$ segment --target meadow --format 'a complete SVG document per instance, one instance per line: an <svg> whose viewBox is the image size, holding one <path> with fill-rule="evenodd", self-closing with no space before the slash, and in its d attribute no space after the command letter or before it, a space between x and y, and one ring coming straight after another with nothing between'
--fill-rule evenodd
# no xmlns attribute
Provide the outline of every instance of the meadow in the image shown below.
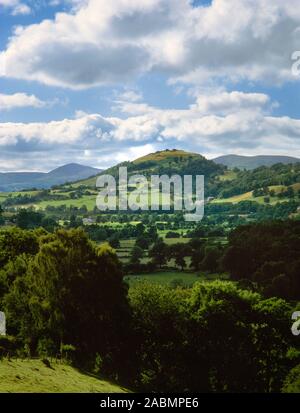
<svg viewBox="0 0 300 413"><path fill-rule="evenodd" d="M106 380L102 380L92 375L81 371L67 364L57 361L51 361L49 368L39 359L4 359L0 360L0 393L92 393L124 393L129 391Z"/></svg>

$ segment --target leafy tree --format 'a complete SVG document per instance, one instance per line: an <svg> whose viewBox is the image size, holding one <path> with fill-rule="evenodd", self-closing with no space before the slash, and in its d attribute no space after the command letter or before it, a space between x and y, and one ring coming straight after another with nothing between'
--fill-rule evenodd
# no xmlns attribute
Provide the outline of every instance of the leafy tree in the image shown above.
<svg viewBox="0 0 300 413"><path fill-rule="evenodd" d="M130 261L133 264L139 264L141 259L142 259L144 254L144 250L142 249L138 246L134 246L134 248L132 249Z"/></svg>
<svg viewBox="0 0 300 413"><path fill-rule="evenodd" d="M262 287L268 296L275 295L289 299L299 299L300 295L300 278L299 276L300 264L299 258L300 254L300 222L296 221L275 221L247 225L239 227L232 232L229 237L229 244L224 254L222 262L225 269L229 271L233 279L248 279L257 283Z"/></svg>
<svg viewBox="0 0 300 413"><path fill-rule="evenodd" d="M116 256L111 248L107 244L97 248L88 239L83 231L79 230L66 231L60 230L54 234L44 238L39 251L27 264L27 272L21 276L17 276L4 300L5 309L10 320L16 320L14 325L15 331L24 341L28 341L33 355L37 351L40 339L51 339L54 348L59 349L62 343L73 345L77 348L77 359L82 360L93 359L96 353L103 355L105 368L108 372L116 371L116 364L125 338L128 321L129 310L126 299L127 287L123 282L119 264Z"/></svg>
<svg viewBox="0 0 300 413"><path fill-rule="evenodd" d="M147 238L144 237L144 236L140 236L136 238L136 240L135 245L139 247L144 250L148 249L150 245L151 241Z"/></svg>
<svg viewBox="0 0 300 413"><path fill-rule="evenodd" d="M133 312L133 323L135 331L135 352L137 356L136 371L136 386L141 391L155 391L174 392L178 391L201 392L266 392L279 391L289 368L286 354L291 342L289 319L291 308L284 300L274 299L265 300L259 294L240 289L237 285L231 282L214 281L210 283L204 282L196 283L192 289L172 289L158 285L143 283L130 290L130 300Z"/></svg>
<svg viewBox="0 0 300 413"><path fill-rule="evenodd" d="M285 393L300 393L300 364L299 364L290 371L285 380L283 385L282 392Z"/></svg>
<svg viewBox="0 0 300 413"><path fill-rule="evenodd" d="M185 245L181 243L176 243L178 244L174 244L169 247L169 258L174 258L176 265L180 267L182 271L186 265L185 257L190 253L189 246Z"/></svg>
<svg viewBox="0 0 300 413"><path fill-rule="evenodd" d="M38 227L41 226L43 215L40 213L29 210L21 209L18 213L16 217L16 222L17 226L23 229L33 229Z"/></svg>
<svg viewBox="0 0 300 413"><path fill-rule="evenodd" d="M203 260L201 261L200 268L206 271L208 271L212 273L218 271L220 267L220 260L222 256L222 251L218 248L214 246L209 246L205 248L205 252Z"/></svg>
<svg viewBox="0 0 300 413"><path fill-rule="evenodd" d="M32 255L36 254L39 248L37 232L29 231L24 231L18 228L11 228L0 231L0 268L7 264L11 260L22 254L27 254Z"/></svg>
<svg viewBox="0 0 300 413"><path fill-rule="evenodd" d="M152 258L154 264L162 268L162 267L167 261L167 246L161 238L159 238L154 244L152 248L149 251L149 257Z"/></svg>
<svg viewBox="0 0 300 413"><path fill-rule="evenodd" d="M108 240L109 244L111 247L116 249L120 247L120 240L119 236L117 232L114 233L110 236Z"/></svg>

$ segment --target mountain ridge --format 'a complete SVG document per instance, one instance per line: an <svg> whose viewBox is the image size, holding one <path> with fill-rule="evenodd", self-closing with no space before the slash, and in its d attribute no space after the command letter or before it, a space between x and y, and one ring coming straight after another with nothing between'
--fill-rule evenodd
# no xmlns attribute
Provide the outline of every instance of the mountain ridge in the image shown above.
<svg viewBox="0 0 300 413"><path fill-rule="evenodd" d="M81 179L86 179L101 173L101 170L88 166L81 165L76 163L71 163L59 167L46 173L40 172L0 172L0 191L6 192L13 191L19 191L33 188L42 189L49 189L51 186L64 184L71 181L75 181Z"/></svg>
<svg viewBox="0 0 300 413"><path fill-rule="evenodd" d="M246 156L231 154L225 155L212 159L215 163L224 165L231 169L237 168L250 170L255 169L262 166L272 166L279 163L286 164L290 164L300 162L300 159L295 157L275 155L266 155Z"/></svg>

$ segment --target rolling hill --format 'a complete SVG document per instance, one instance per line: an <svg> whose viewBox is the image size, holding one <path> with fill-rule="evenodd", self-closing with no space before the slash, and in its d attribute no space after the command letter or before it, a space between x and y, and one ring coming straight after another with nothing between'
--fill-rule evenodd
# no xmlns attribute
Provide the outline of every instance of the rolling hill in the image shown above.
<svg viewBox="0 0 300 413"><path fill-rule="evenodd" d="M232 170L221 164L216 163L198 154L173 149L152 153L130 162L124 162L114 166L101 173L109 174L118 177L119 167L126 166L128 171L128 175L141 174L149 178L152 175L201 175L205 175L205 197L214 203L237 203L241 201L255 201L263 204L267 202L272 205L293 199L298 201L300 194L300 162L291 164L277 164L269 167L265 166L249 170ZM20 208L32 206L43 211L48 207L53 208L63 207L68 208L74 207L79 208L87 208L88 212L95 209L97 193L96 180L99 175L99 171L91 168L87 170L87 174L94 172L93 177L77 180L71 178L81 173L81 165L66 165L47 174L35 177L37 191L9 192L2 192L0 184L0 204L5 208L16 207ZM56 186L47 192L37 189L45 186L45 180L48 187L53 185L63 177L66 183ZM13 184L9 183L6 188Z"/></svg>
<svg viewBox="0 0 300 413"><path fill-rule="evenodd" d="M271 166L279 163L286 164L291 164L295 163L300 162L300 159L292 157L284 156L270 156L266 155L258 156L250 156L230 155L226 155L213 159L215 163L224 165L231 169L237 168L242 169L250 170L255 169L262 166Z"/></svg>
<svg viewBox="0 0 300 413"><path fill-rule="evenodd" d="M219 165L199 154L174 149L172 150L168 150L160 151L146 155L131 162L124 162L106 170L105 173L117 177L118 175L119 167L123 166L127 167L129 176L135 174L143 174L144 176L157 175L155 174L161 175L165 174L169 175L177 174L181 176L186 175L204 175L208 179L224 174L226 168L222 165ZM86 186L91 188L95 188L96 178L94 177L89 179L80 181L72 185L73 187L80 186Z"/></svg>
<svg viewBox="0 0 300 413"><path fill-rule="evenodd" d="M0 191L5 192L14 191L18 191L31 188L44 189L50 188L51 186L63 184L67 182L88 178L102 172L98 169L73 163L74 164L68 164L51 171L47 173L25 172L4 173L0 173Z"/></svg>

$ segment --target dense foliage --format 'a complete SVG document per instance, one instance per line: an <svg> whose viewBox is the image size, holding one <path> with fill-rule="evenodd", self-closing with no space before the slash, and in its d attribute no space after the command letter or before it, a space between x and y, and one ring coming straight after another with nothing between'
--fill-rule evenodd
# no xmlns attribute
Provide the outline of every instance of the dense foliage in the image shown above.
<svg viewBox="0 0 300 413"><path fill-rule="evenodd" d="M230 234L229 239L229 244L223 259L223 265L227 271L229 270L233 279L239 280L246 279L258 284L268 296L277 296L291 299L300 300L300 221L278 221L258 224L253 224L239 227Z"/></svg>
<svg viewBox="0 0 300 413"><path fill-rule="evenodd" d="M7 314L8 337L0 342L0 355L8 353L20 356L69 356L73 361L97 373L106 374L139 391L252 392L275 392L288 387L295 375L288 372L299 363L299 357L288 357L298 345L290 330L294 305L284 299L266 296L231 281L197 282L193 288L173 288L143 283L138 284L129 290L124 282L120 264L115 253L107 243L97 247L81 229L61 230L49 233L42 229L29 231L13 228L0 231L0 306ZM276 223L239 228L229 237L229 248L212 247L195 237L185 246L192 254L192 265L220 265L222 260L232 264L238 262L237 270L248 270L245 274L233 272L238 279L257 273L268 258L293 261L298 253L299 225ZM153 229L140 225L137 230L140 245L145 233L151 240L151 255L159 266L163 265L166 246ZM167 251L180 267L184 251L182 245L174 243ZM142 257L143 249L136 245L132 253L132 264ZM237 243L250 255L237 257L233 255ZM261 251L262 242L267 247Z"/></svg>

